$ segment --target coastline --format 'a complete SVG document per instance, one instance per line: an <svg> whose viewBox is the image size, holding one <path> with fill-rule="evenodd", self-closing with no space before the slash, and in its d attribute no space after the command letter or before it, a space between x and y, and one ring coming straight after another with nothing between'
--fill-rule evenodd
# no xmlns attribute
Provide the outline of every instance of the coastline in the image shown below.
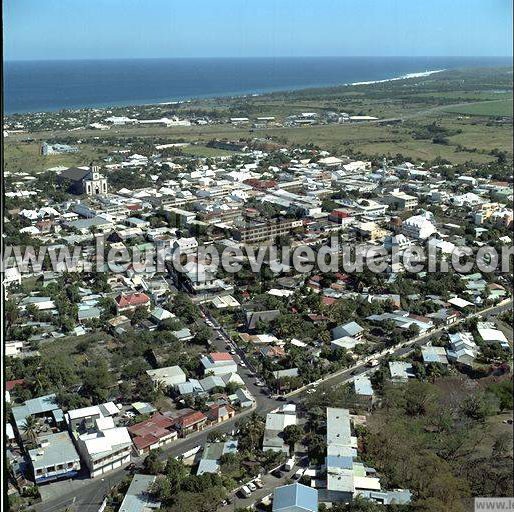
<svg viewBox="0 0 514 512"><path fill-rule="evenodd" d="M416 78L421 78L425 77L448 70L448 67L443 69L429 70L404 74L389 78L366 81L359 81L347 83L324 84L304 86L288 86L272 88L268 90L251 90L239 93L231 92L216 94L200 94L187 97L179 98L140 100L123 100L106 103L97 103L73 107L26 111L5 112L5 116L18 115L29 115L49 113L54 113L62 111L67 111L74 112L91 109L96 109L105 110L113 108L127 108L141 106L156 106L177 105L191 102L197 100L213 100L226 98L233 99L252 97L261 97L267 95L281 93L291 93L313 89L327 89L337 87L348 87L391 82Z"/></svg>
<svg viewBox="0 0 514 512"><path fill-rule="evenodd" d="M370 81L354 82L344 85L351 86L366 85L370 85L378 83L382 83L401 80L407 79L418 78L426 77L434 74L442 72L447 71L447 69L439 69L437 70L432 70L423 72L411 73L406 74L401 76L387 79Z"/></svg>

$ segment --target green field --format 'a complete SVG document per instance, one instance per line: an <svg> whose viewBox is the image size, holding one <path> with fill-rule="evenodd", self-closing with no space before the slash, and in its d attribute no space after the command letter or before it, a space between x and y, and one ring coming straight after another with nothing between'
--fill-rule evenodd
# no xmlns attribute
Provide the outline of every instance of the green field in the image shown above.
<svg viewBox="0 0 514 512"><path fill-rule="evenodd" d="M181 148L181 151L184 155L193 156L204 158L211 158L225 156L232 156L236 153L221 149L208 147L204 145L197 145L192 145Z"/></svg>
<svg viewBox="0 0 514 512"><path fill-rule="evenodd" d="M468 105L450 106L444 109L445 111L459 114L477 116L490 116L494 117L511 116L513 115L513 104L512 99L505 99L503 100L496 100L470 104Z"/></svg>
<svg viewBox="0 0 514 512"><path fill-rule="evenodd" d="M37 173L53 167L62 166L79 166L88 165L91 161L95 161L108 155L109 150L104 146L100 147L87 144L81 144L79 152L70 154L52 155L43 156L40 152L40 143L16 143L12 140L8 139L4 139L4 171L14 172L21 171L32 173Z"/></svg>

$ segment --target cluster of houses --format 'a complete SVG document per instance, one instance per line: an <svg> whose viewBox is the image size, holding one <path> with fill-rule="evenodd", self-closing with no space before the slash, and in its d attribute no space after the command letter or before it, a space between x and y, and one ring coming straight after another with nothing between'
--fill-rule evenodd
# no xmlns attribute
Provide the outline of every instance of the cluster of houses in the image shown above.
<svg viewBox="0 0 514 512"><path fill-rule="evenodd" d="M55 394L27 400L22 404L12 406L13 425L9 425L8 438L9 446L35 446L28 449L30 472L37 484L78 476L81 469L85 469L92 479L128 464L132 457L144 456L154 449L161 448L190 434L232 419L240 408L254 407L255 399L246 388L242 379L237 373L237 365L229 353L212 353L202 358L205 378L198 380L188 380L183 370L177 366L146 370L154 384L174 391L177 401L191 394L206 397L206 411L185 407L159 412L151 403L139 402L125 405L109 402L64 412L59 406ZM229 383L234 383L232 393L212 394L215 390L223 391ZM24 383L11 381L11 388ZM137 422L126 419L145 418ZM35 419L37 426L30 426ZM11 400L8 391L5 398Z"/></svg>
<svg viewBox="0 0 514 512"><path fill-rule="evenodd" d="M327 452L324 464L315 468L301 470L302 483L298 482L278 487L274 490L272 512L318 512L318 504L349 503L358 496L365 498L384 505L406 505L410 503L413 494L407 489L383 490L375 469L358 460L358 452L357 439L353 434L353 417L347 409L329 407L326 411L326 430Z"/></svg>
<svg viewBox="0 0 514 512"><path fill-rule="evenodd" d="M165 265L162 269L131 264L105 273L106 291L96 291L90 282L81 282L75 293L72 325L62 326L60 309L46 287L57 282L65 267L35 269L25 274L16 269L14 256L8 257L4 279L6 297L16 303L19 328L29 328L30 335L6 340L5 352L8 359L38 355L37 343L104 330L119 340L129 331L154 332L173 322L172 335L186 346L194 338L193 326L184 324L169 305L169 298L179 291L222 314L238 312L238 340L248 355L271 366L269 382L280 394L305 383L300 367L286 360L292 351L308 355L311 367L328 368L327 353L344 353L356 360L364 352L371 354L390 330L417 335L453 325L481 308L509 298L511 291L508 279L479 272L458 274L458 287L439 293L390 293L385 288L402 280L406 269L401 261L392 261L391 252L403 253L415 244L433 249L440 258L448 260L455 249L470 243L475 249L490 242L489 231L505 232L499 242L511 244L507 231L513 224L511 184L465 174L447 179L448 166L389 165L333 156L327 152L279 147L267 150L266 141L214 141L211 145L238 155L186 161L166 154L167 144L156 144L155 153L145 156L126 148L102 165L55 169L59 186L70 194L61 202L39 197L28 173L11 171L10 205L5 220L20 226L19 234L56 251L81 245L81 265L96 265L96 248L100 239L120 254L163 252ZM141 456L205 428L232 419L239 410L255 406L255 397L249 392L230 353L212 351L199 356L199 373L192 375L179 365L154 364L146 373L156 387L164 387L180 406L171 410L156 409L152 404L138 403L119 407L112 402L62 412L54 394L12 403L13 421L8 442L29 447L30 470L36 483L72 477L85 470L93 479L128 463L133 456ZM301 288L319 296L323 310L306 312L301 319L320 330L327 328L327 339L280 336L270 327L280 319L281 310L252 303L252 290L236 277L212 270L206 261L195 260L198 249L214 245L227 249L266 246L275 242L320 247L336 234L341 244L365 242L368 248L385 249L384 287L380 291L359 283L343 269L326 276L316 270L299 276L285 263L262 294L289 307L288 300ZM327 410L328 451L325 467L317 470L309 489L298 483L277 489L273 511L317 510L317 502L348 501L359 494L383 503L403 503L409 499L408 491L383 491L373 469L360 464L347 410ZM493 322L479 322L475 331L451 331L444 347L430 346L422 348L422 362L473 366L483 344L510 350L510 341ZM262 449L288 453L282 432L298 422L295 406L287 405L267 415ZM200 474L218 471L220 457L237 449L237 442L226 441L207 445L198 470ZM333 322L329 309L343 300L369 305L370 313L345 322ZM98 123L111 126L133 123L172 126L187 122L177 118L144 119L112 115ZM113 187L114 176L128 168L147 180L147 187ZM392 379L403 381L416 375L410 361L391 361L388 365ZM353 379L356 395L372 402L374 392L368 375ZM129 502L150 481L137 474L126 497ZM287 121L296 125L323 122L316 114L305 113ZM177 255L194 257L180 272L168 264ZM38 436L26 429L30 417L38 418ZM22 291L26 278L41 284L35 291ZM342 113L329 117L335 122L360 121ZM422 271L412 278L415 290L428 275ZM126 407L144 419L127 423ZM188 406L199 397L207 404L202 409ZM106 320L106 299L112 299L114 309ZM248 124L247 118L233 118L232 124ZM262 117L257 123L273 124L275 119ZM144 311L144 318L133 321L134 313ZM387 305L377 313L371 310L375 304ZM27 208L27 197L35 204Z"/></svg>

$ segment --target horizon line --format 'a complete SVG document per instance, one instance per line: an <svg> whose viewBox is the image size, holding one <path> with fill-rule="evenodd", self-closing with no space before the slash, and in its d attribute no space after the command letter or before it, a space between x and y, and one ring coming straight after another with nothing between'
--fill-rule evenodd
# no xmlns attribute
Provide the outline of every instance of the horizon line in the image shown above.
<svg viewBox="0 0 514 512"><path fill-rule="evenodd" d="M310 55L288 56L279 55L275 56L197 56L145 57L101 57L57 58L46 58L42 59L36 58L25 58L3 59L3 63L18 62L65 62L88 61L140 60L170 60L175 59L179 60L194 59L208 59L212 60L223 59L231 59L235 60L250 59L302 59L311 58L315 59L342 58L438 58L448 58L471 59L475 58L492 59L514 59L514 55Z"/></svg>

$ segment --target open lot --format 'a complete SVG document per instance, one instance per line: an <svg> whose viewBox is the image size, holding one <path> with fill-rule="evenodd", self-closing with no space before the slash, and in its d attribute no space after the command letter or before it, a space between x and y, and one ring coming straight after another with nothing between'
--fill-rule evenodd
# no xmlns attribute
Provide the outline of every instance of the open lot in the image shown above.
<svg viewBox="0 0 514 512"><path fill-rule="evenodd" d="M509 99L505 99L489 101L467 105L467 106L449 107L445 109L448 112L477 116L513 116L513 109L512 98Z"/></svg>

